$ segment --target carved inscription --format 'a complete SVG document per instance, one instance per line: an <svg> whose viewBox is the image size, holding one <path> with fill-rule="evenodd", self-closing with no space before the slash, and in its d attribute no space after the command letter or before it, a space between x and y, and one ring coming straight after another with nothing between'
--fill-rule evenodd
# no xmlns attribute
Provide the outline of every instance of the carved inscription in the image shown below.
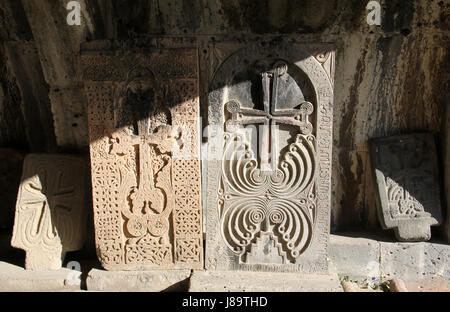
<svg viewBox="0 0 450 312"><path fill-rule="evenodd" d="M199 106L197 72L188 70L197 67L196 49L151 50L147 55L140 53L119 57L125 59L125 64L134 64L128 68L116 68L119 72L109 75L109 67L117 63L119 56L104 57L101 64L92 64L92 53L84 57L86 88L89 105L89 118L91 161L96 239L98 255L103 266L111 270L140 270L162 268L201 268L203 261L200 195L200 167L198 147L199 136L198 125ZM178 74L173 76L163 69L167 63ZM92 72L92 66L96 67L104 73ZM192 61L196 64L184 64Z"/></svg>

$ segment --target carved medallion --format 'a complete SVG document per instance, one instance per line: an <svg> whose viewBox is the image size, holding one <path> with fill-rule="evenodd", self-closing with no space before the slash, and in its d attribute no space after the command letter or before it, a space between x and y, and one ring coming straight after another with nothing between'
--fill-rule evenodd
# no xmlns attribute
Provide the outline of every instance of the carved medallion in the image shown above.
<svg viewBox="0 0 450 312"><path fill-rule="evenodd" d="M156 49L124 56L119 52L114 56L102 56L90 53L84 54L83 59L89 108L90 145L96 239L98 255L103 266L110 270L138 270L162 268L201 268L203 262L200 195L200 177L198 117L199 112L196 50L191 48L177 49ZM112 65L119 64L121 59L122 64L113 75L110 71ZM132 64L129 68L123 64ZM94 74L92 67L97 69ZM176 68L175 73L170 70Z"/></svg>
<svg viewBox="0 0 450 312"><path fill-rule="evenodd" d="M397 239L401 241L425 241L431 238L430 226L439 225L442 220L436 150L433 136L429 134L408 135L374 139L370 140L372 164L378 190L379 212L380 222L385 229L393 228Z"/></svg>
<svg viewBox="0 0 450 312"><path fill-rule="evenodd" d="M208 186L207 255L207 268L220 269L264 270L318 272L327 272L326 260L329 222L331 155L332 103L332 89L328 74L321 63L314 57L315 53L300 45L288 46L285 42L271 45L258 44L241 50L229 57L218 69L211 85L209 97ZM333 52L329 47L323 46L329 49L328 57L333 58Z"/></svg>

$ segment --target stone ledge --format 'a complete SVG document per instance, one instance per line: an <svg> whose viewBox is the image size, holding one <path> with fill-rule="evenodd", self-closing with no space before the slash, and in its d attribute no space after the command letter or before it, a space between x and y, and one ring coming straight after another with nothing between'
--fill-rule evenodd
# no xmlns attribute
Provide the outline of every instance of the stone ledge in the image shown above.
<svg viewBox="0 0 450 312"><path fill-rule="evenodd" d="M132 271L108 271L96 269L92 269L88 274L86 282L88 291L133 292L153 292L168 291L172 290L177 291L183 291L183 281L187 284L187 280L191 274L191 270L176 270Z"/></svg>
<svg viewBox="0 0 450 312"><path fill-rule="evenodd" d="M380 283L394 278L398 278L408 282L414 282L426 279L435 279L442 278L450 280L450 245L437 241L415 243L390 241L384 237L373 237L366 238L368 234L348 233L340 235L330 235L329 254L330 265L334 271L342 276L348 276L353 279L359 280L368 279Z"/></svg>
<svg viewBox="0 0 450 312"><path fill-rule="evenodd" d="M81 289L79 276L80 272L64 268L54 271L30 271L16 265L4 262L0 262L0 291L5 292L26 292L69 291L80 291Z"/></svg>
<svg viewBox="0 0 450 312"><path fill-rule="evenodd" d="M286 273L262 272L232 271L196 271L191 275L189 290L191 292L342 292L343 290L338 278L337 274L324 275L312 274Z"/></svg>

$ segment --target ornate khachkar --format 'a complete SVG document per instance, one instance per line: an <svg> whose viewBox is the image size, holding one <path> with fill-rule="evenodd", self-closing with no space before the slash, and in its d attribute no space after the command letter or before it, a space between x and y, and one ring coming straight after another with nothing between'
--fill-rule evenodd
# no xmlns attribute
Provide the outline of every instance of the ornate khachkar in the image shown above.
<svg viewBox="0 0 450 312"><path fill-rule="evenodd" d="M431 236L430 226L441 224L442 216L440 202L439 181L436 150L433 135L424 133L422 134L403 135L384 138L371 139L370 143L371 159L378 192L378 215L383 228L388 229L393 228L397 239L401 241L418 241L429 240Z"/></svg>
<svg viewBox="0 0 450 312"><path fill-rule="evenodd" d="M14 229L11 245L26 251L25 269L30 270L55 270L60 269L66 252L82 249L87 228L86 219L88 208L86 187L87 183L87 169L86 162L83 158L75 156L39 154L30 154L25 158L20 186L17 199Z"/></svg>
<svg viewBox="0 0 450 312"><path fill-rule="evenodd" d="M111 270L129 270L202 268L203 260L199 147L199 126L198 71L197 48L160 48L148 47L131 53L122 46L112 53L88 48L83 52L82 61L88 105L94 217L97 254L104 268ZM98 44L94 41L91 46L98 49Z"/></svg>
<svg viewBox="0 0 450 312"><path fill-rule="evenodd" d="M251 45L242 49L228 57L215 73L209 92L208 169L206 267L210 269L293 271L327 273L327 249L329 230L333 94L333 74L334 52L329 45L306 45L275 41Z"/></svg>

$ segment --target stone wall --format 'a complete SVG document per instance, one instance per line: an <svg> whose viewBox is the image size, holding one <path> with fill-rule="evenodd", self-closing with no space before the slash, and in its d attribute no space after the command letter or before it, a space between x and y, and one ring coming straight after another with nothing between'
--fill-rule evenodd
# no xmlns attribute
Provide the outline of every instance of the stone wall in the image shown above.
<svg viewBox="0 0 450 312"><path fill-rule="evenodd" d="M444 158L444 163L445 167L444 171L445 177L445 192L447 208L449 207L450 203L450 108L447 104L446 120L444 124L445 145ZM445 233L444 235L450 244L450 216L449 209L447 209L446 220Z"/></svg>
<svg viewBox="0 0 450 312"><path fill-rule="evenodd" d="M211 42L224 41L239 44L269 37L290 36L305 42L334 42L337 48L336 56L335 95L332 229L378 228L367 144L368 138L420 131L430 131L436 135L440 149L444 150L441 133L444 126L445 108L448 104L448 55L450 18L449 5L442 1L420 1L382 0L382 26L369 26L366 22L367 11L365 7L368 1L354 0L331 1L285 0L219 0L215 1L169 0L110 1L80 0L82 7L82 26L67 26L65 5L69 1L33 0L5 0L0 3L0 83L0 141L2 145L25 145L30 151L45 145L44 151L75 149L85 151L88 143L86 115L78 62L80 43L95 39L123 39L138 36L193 36L199 41L200 71L209 65L211 52L209 46ZM15 58L10 58L11 50L25 43L38 53L25 56L26 64L41 63L41 70L23 71ZM201 104L205 122L207 105L205 98L209 77L201 75ZM19 111L16 107L36 109L40 118L31 118L26 110Z"/></svg>

